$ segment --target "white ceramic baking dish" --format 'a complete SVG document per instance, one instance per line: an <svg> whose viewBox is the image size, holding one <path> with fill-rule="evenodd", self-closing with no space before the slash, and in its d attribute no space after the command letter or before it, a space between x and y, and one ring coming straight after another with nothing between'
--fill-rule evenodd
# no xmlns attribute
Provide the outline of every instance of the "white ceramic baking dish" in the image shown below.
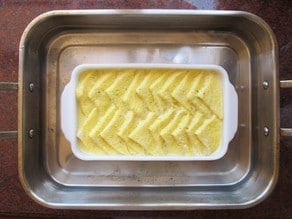
<svg viewBox="0 0 292 219"><path fill-rule="evenodd" d="M232 84L230 83L227 72L221 67L217 65L197 65L175 64L119 64L115 65L101 64L83 64L78 66L73 70L70 81L65 87L61 97L61 127L64 134L70 143L74 155L83 160L150 160L148 161L159 160L215 160L221 158L227 151L229 142L232 140L237 129L238 121L238 99L237 94ZM86 70L109 69L124 69L122 68L131 69L189 69L196 70L194 69L210 70L214 71L221 75L221 79L223 91L223 126L221 143L218 148L214 153L205 156L201 155L190 156L184 155L140 155L100 155L82 152L79 147L77 140L77 108L76 91L79 75Z"/></svg>

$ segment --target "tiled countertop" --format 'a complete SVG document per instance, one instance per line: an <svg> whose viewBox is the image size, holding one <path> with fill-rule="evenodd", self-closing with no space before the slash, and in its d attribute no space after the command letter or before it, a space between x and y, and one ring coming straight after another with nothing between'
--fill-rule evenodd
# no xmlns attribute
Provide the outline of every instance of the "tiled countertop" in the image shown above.
<svg viewBox="0 0 292 219"><path fill-rule="evenodd" d="M36 0L27 1L17 0L0 0L0 33L1 37L0 54L0 82L17 82L18 74L18 48L21 35L24 29L32 19L44 12L57 9L156 9L203 9L236 10L248 11L261 17L271 26L277 38L279 51L280 80L292 79L292 4L287 0L253 1L242 1L238 0L230 1L208 0L204 1L192 0L180 0L174 1L160 0L152 0L146 1L140 0L124 1L112 0L104 1L100 0L94 1L50 0L46 1ZM265 201L254 207L242 210L182 211L149 211L145 212L135 211L102 211L58 210L48 209L37 204L26 195L19 181L17 167L17 138L0 140L0 216L39 217L81 217L91 217L144 217L175 218L196 217L260 217L267 218L272 217L287 218L292 216L292 153L291 149L292 143L292 138L281 137L280 148L280 164L279 179L275 190ZM17 130L17 90L0 90L0 130ZM280 108L281 114L281 127L292 127L292 89L281 90Z"/></svg>

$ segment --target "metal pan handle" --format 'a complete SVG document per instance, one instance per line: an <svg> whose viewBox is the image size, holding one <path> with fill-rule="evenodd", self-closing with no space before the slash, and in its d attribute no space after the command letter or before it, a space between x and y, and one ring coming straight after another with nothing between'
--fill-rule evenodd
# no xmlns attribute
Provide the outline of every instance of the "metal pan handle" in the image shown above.
<svg viewBox="0 0 292 219"><path fill-rule="evenodd" d="M292 128L280 128L280 132L281 136L292 136ZM292 80L284 80L280 81L280 87L283 88L292 88Z"/></svg>
<svg viewBox="0 0 292 219"><path fill-rule="evenodd" d="M17 90L18 88L18 83L12 82L0 82L0 90ZM0 139L4 139L15 138L17 137L17 131L0 131Z"/></svg>

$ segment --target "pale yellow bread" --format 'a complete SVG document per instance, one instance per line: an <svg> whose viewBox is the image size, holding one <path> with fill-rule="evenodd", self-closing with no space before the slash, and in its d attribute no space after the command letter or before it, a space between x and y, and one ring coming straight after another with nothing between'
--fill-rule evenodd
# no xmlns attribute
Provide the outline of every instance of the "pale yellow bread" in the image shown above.
<svg viewBox="0 0 292 219"><path fill-rule="evenodd" d="M86 153L105 155L137 155L154 156L177 155L190 156L194 155L207 156L215 152L221 144L222 138L223 105L222 82L221 75L215 71L210 70L166 69L102 69L100 70L86 70L80 74L76 91L78 119L78 128L77 135L79 148Z"/></svg>

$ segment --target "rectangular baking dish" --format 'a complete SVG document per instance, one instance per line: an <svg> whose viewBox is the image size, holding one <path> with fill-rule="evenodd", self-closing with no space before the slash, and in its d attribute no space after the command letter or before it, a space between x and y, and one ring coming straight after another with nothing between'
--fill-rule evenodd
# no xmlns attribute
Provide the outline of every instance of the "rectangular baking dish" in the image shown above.
<svg viewBox="0 0 292 219"><path fill-rule="evenodd" d="M18 131L19 153L19 172L21 181L27 193L40 204L54 208L153 210L240 208L250 207L265 199L271 192L275 185L278 173L279 115L279 99L278 60L276 40L271 30L264 21L252 14L236 11L142 10L82 10L80 11L54 11L43 14L32 21L24 31L20 44L19 83L19 127ZM61 94L65 86L69 81L73 70L76 66L87 63L102 64L129 64L138 63L151 64L218 65L225 69L231 83L235 87L238 97L238 131L230 143L226 154L220 159L212 161L126 161L112 160L86 161L76 158L71 151L70 145L61 131L60 102Z"/></svg>
<svg viewBox="0 0 292 219"><path fill-rule="evenodd" d="M237 129L238 108L238 100L236 92L234 88L229 81L228 74L222 67L214 65L193 65L189 64L185 65L181 64L112 64L84 64L76 67L72 72L70 80L62 92L61 99L61 128L63 133L70 143L73 154L78 158L84 160L126 160L131 161L135 160L139 161L144 160L154 161L169 160L212 160L221 159L227 151L229 142L232 140ZM141 69L150 70L166 70L170 71L189 70L212 71L220 76L223 98L222 96L223 116L221 142L215 152L207 156L201 155L200 154L189 156L191 155L100 155L92 153L86 153L81 150L77 140L77 120L78 122L76 91L80 74L87 71L103 70L105 72L116 69L137 70Z"/></svg>

